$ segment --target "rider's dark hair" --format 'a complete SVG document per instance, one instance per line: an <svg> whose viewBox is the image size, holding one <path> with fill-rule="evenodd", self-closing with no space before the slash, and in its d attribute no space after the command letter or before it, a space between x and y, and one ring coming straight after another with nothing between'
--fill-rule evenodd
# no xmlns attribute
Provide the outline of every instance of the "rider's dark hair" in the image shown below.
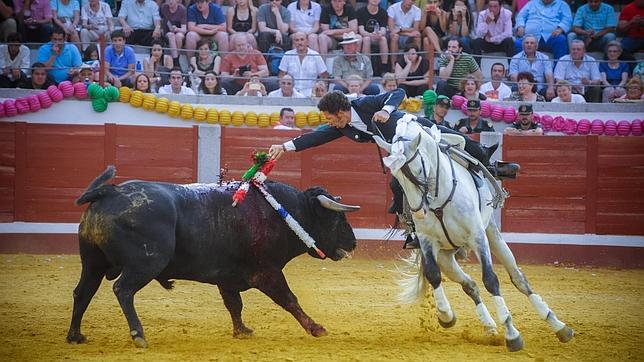
<svg viewBox="0 0 644 362"><path fill-rule="evenodd" d="M346 111L351 109L351 105L349 100L346 95L339 91L334 91L325 94L320 100L318 104L318 107L321 112L327 112L331 114L337 114L341 111Z"/></svg>

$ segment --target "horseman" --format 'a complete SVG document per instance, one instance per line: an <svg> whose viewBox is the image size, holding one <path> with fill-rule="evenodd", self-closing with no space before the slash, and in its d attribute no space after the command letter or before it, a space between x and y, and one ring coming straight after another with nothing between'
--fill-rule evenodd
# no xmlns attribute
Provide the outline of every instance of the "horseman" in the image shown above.
<svg viewBox="0 0 644 362"><path fill-rule="evenodd" d="M405 113L397 110L406 95L403 89L398 88L390 92L378 95L366 96L351 100L341 92L329 92L319 100L318 107L328 122L328 125L320 127L313 132L307 133L281 144L272 145L269 150L269 155L276 160L286 152L297 152L327 143L344 136L361 143L374 142L373 136L381 134L386 141L391 143L396 130L397 122ZM501 178L514 178L519 168L519 164L507 163L490 164L489 159L497 146L488 148L465 136L465 150L489 169L491 174ZM395 199L387 212L393 214L403 215L403 192L397 180L393 177L390 185ZM430 127L436 123L425 118L418 117L417 121L423 126ZM437 125L443 133L461 134L443 125ZM406 247L410 242L415 245L412 231L407 236ZM445 101L439 96L439 105L444 106Z"/></svg>

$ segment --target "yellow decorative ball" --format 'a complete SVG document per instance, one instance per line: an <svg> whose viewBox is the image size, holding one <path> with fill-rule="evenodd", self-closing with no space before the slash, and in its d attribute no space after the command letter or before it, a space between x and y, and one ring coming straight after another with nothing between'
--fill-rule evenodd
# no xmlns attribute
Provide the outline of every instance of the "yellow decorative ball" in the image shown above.
<svg viewBox="0 0 644 362"><path fill-rule="evenodd" d="M161 99L157 99L155 109L156 112L160 113L164 113L168 112L169 104L169 100L166 98L159 98Z"/></svg>
<svg viewBox="0 0 644 362"><path fill-rule="evenodd" d="M320 112L319 115L320 119L320 123L323 124L327 124L328 122L329 121L325 118L324 113Z"/></svg>
<svg viewBox="0 0 644 362"><path fill-rule="evenodd" d="M219 112L214 108L210 108L207 110L206 121L206 122L210 124L214 124L218 123L219 119Z"/></svg>
<svg viewBox="0 0 644 362"><path fill-rule="evenodd" d="M182 119L187 120L191 120L193 117L193 112L194 114L193 108L191 104L184 104L181 108L181 110L180 115Z"/></svg>
<svg viewBox="0 0 644 362"><path fill-rule="evenodd" d="M143 97L143 101L142 105L143 109L147 110L151 110L155 109L156 104L157 100L156 96L153 94L145 94Z"/></svg>
<svg viewBox="0 0 644 362"><path fill-rule="evenodd" d="M131 93L132 95L132 90L128 87L127 87L124 86L119 88L119 101L123 103L127 103L130 101Z"/></svg>
<svg viewBox="0 0 644 362"><path fill-rule="evenodd" d="M244 123L244 113L240 111L236 111L232 113L232 124L235 126L242 126Z"/></svg>
<svg viewBox="0 0 644 362"><path fill-rule="evenodd" d="M197 107L194 109L194 113L193 116L196 122L202 122L206 120L207 116L207 110L203 107Z"/></svg>
<svg viewBox="0 0 644 362"><path fill-rule="evenodd" d="M169 103L168 110L168 115L172 117L178 117L181 111L181 104L177 101L172 101Z"/></svg>
<svg viewBox="0 0 644 362"><path fill-rule="evenodd" d="M258 115L254 112L247 112L245 116L245 124L250 127L257 127L258 123Z"/></svg>
<svg viewBox="0 0 644 362"><path fill-rule="evenodd" d="M416 113L420 111L422 107L422 100L418 98L409 98L407 104L407 110L412 113Z"/></svg>
<svg viewBox="0 0 644 362"><path fill-rule="evenodd" d="M270 126L270 115L266 113L261 113L258 115L258 119L257 123L259 127L265 128Z"/></svg>
<svg viewBox="0 0 644 362"><path fill-rule="evenodd" d="M404 98L400 104L398 108L399 110L403 110L406 109L408 100L408 98Z"/></svg>
<svg viewBox="0 0 644 362"><path fill-rule="evenodd" d="M308 125L312 126L314 127L319 125L320 123L320 115L318 112L312 111L307 114Z"/></svg>
<svg viewBox="0 0 644 362"><path fill-rule="evenodd" d="M280 116L279 112L272 112L270 115L270 122L271 126L275 126L279 124L280 122Z"/></svg>
<svg viewBox="0 0 644 362"><path fill-rule="evenodd" d="M219 112L219 123L224 126L230 125L231 123L231 114L229 110L225 109L224 109Z"/></svg>
<svg viewBox="0 0 644 362"><path fill-rule="evenodd" d="M130 99L130 104L134 107L141 107L143 102L143 94L142 92L137 90L132 93Z"/></svg>
<svg viewBox="0 0 644 362"><path fill-rule="evenodd" d="M301 128L302 128L306 127L307 123L307 114L303 112L296 112L295 117L295 123L296 127Z"/></svg>

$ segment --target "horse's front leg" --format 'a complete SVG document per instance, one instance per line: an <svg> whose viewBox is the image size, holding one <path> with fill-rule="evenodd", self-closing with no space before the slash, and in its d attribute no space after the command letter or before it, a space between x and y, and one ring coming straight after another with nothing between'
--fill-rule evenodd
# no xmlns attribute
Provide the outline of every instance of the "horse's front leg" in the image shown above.
<svg viewBox="0 0 644 362"><path fill-rule="evenodd" d="M432 249L432 243L423 236L418 235L421 240L421 250L423 254L423 269L424 275L431 285L433 289L433 295L436 303L438 320L439 324L444 328L449 328L455 325L456 321L456 316L453 311L447 298L444 290L441 284L441 272L433 252Z"/></svg>

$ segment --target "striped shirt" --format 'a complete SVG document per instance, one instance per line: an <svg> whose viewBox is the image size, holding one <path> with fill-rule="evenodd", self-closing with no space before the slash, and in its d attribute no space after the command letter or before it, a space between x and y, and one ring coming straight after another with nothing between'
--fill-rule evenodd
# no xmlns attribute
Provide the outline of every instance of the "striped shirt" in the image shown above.
<svg viewBox="0 0 644 362"><path fill-rule="evenodd" d="M462 79L479 70L479 66L478 65L472 56L466 53L461 53L461 56L455 60L449 79L447 80L447 84L455 88L460 88L460 83ZM449 62L446 56L442 56L439 62L439 69L447 66Z"/></svg>

